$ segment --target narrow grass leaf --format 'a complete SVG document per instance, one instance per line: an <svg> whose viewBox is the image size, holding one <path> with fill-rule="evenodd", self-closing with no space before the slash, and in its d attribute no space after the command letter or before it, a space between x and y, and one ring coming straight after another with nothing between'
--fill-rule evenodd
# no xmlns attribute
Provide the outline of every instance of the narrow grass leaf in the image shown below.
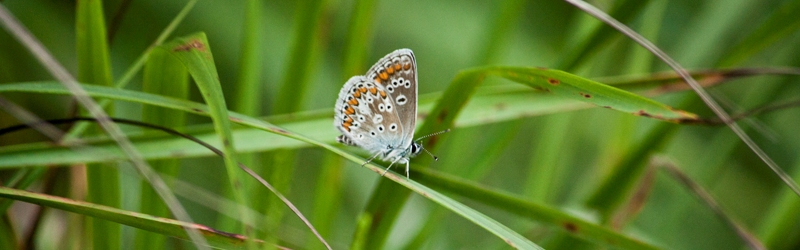
<svg viewBox="0 0 800 250"><path fill-rule="evenodd" d="M184 66L174 57L163 50L154 50L149 56L145 66L142 87L144 92L153 93L180 99L188 99L189 91L189 75ZM143 107L142 116L142 121L148 123L171 128L185 127L186 113L181 111L162 108L148 105ZM141 205L141 212L159 217L171 217L167 206L163 203L157 193L147 183L143 182L140 201ZM146 249L164 249L166 237L164 235L143 231L136 237L136 244ZM179 159L166 159L150 162L151 167L156 171L165 176L174 177L178 174L180 163ZM170 182L165 180L168 186L172 186Z"/></svg>
<svg viewBox="0 0 800 250"><path fill-rule="evenodd" d="M603 245L628 249L659 249L654 246L613 231L609 229L541 204L527 201L514 195L490 189L471 182L426 169L417 169L418 179L420 183L462 196L492 207L508 212L523 216L534 221L565 231L577 237L589 240Z"/></svg>
<svg viewBox="0 0 800 250"><path fill-rule="evenodd" d="M237 165L236 152L231 132L231 128L227 106L225 102L221 88L221 85L207 39L205 33L199 33L176 39L171 42L166 43L156 48L164 51L174 56L183 63L187 70L194 80L208 106L208 110L218 136L221 142L228 179L233 191L235 200L240 204L245 204L245 196L239 178L239 169ZM245 234L250 236L250 230L245 227ZM245 216L248 214L242 211L241 215ZM244 221L248 221L248 218L240 218Z"/></svg>
<svg viewBox="0 0 800 250"><path fill-rule="evenodd" d="M4 187L0 187L0 197L17 200L89 216L102 220L112 222L117 225L122 224L165 235L182 239L189 239L184 228L192 228L201 232L212 246L226 248L236 248L241 247L244 243L245 238L241 235L219 231L203 225L187 223L166 218L157 217L96 204L68 199L60 197L41 194Z"/></svg>
<svg viewBox="0 0 800 250"><path fill-rule="evenodd" d="M82 0L77 2L76 13L76 37L78 68L77 81L106 86L112 85L111 67L108 49L105 21L103 14L102 0ZM120 206L119 177L115 164L110 163L104 163L97 166L87 166L86 174L88 195L87 199L93 202L107 206L116 207ZM121 229L118 224L101 220L89 219L93 247L100 249L119 249L121 242ZM113 115L112 106L106 112ZM97 129L94 133L102 133Z"/></svg>

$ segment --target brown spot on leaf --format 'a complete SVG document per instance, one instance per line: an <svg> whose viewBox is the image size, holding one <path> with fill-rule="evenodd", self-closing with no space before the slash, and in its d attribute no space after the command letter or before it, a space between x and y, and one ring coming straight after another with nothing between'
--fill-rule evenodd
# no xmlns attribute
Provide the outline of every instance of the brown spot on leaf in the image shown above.
<svg viewBox="0 0 800 250"><path fill-rule="evenodd" d="M604 108L610 109L613 107L609 106L601 106Z"/></svg>
<svg viewBox="0 0 800 250"><path fill-rule="evenodd" d="M234 122L239 122L239 123L243 121L239 118L233 117L229 117L230 120Z"/></svg>
<svg viewBox="0 0 800 250"><path fill-rule="evenodd" d="M447 110L442 110L438 116L437 117L437 122L442 123L444 122L445 118L447 118L447 112L448 114Z"/></svg>
<svg viewBox="0 0 800 250"><path fill-rule="evenodd" d="M199 113L206 113L202 110L197 108L191 108L192 111Z"/></svg>
<svg viewBox="0 0 800 250"><path fill-rule="evenodd" d="M502 111L506 109L506 104L504 103L497 103L495 106L495 107L498 111Z"/></svg>
<svg viewBox="0 0 800 250"><path fill-rule="evenodd" d="M220 235L233 239L243 242L246 238L242 235L231 233L226 232L214 229L203 225L195 224L198 228L199 231L206 235Z"/></svg>
<svg viewBox="0 0 800 250"><path fill-rule="evenodd" d="M549 84L554 85L559 85L560 83L560 81L556 79L550 78L547 79L547 80Z"/></svg>
<svg viewBox="0 0 800 250"><path fill-rule="evenodd" d="M652 117L652 115L643 110L639 110L639 111L633 113L634 115L648 117Z"/></svg>
<svg viewBox="0 0 800 250"><path fill-rule="evenodd" d="M186 43L182 44L174 48L173 51L177 52L182 51L188 51L192 49L195 49L201 51L205 51L205 45L200 41L196 39L194 39Z"/></svg>
<svg viewBox="0 0 800 250"><path fill-rule="evenodd" d="M571 233L575 233L579 230L578 226L571 222L566 222L563 226L565 230L566 230Z"/></svg>
<svg viewBox="0 0 800 250"><path fill-rule="evenodd" d="M288 131L278 128L274 128L273 131L274 132L287 135L290 134Z"/></svg>
<svg viewBox="0 0 800 250"><path fill-rule="evenodd" d="M584 94L583 96L586 98L590 98L593 97L589 94Z"/></svg>

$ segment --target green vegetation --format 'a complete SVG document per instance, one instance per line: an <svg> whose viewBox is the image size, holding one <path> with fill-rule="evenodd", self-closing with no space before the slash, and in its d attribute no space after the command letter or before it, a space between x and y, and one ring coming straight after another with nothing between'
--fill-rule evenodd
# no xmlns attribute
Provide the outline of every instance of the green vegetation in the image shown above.
<svg viewBox="0 0 800 250"><path fill-rule="evenodd" d="M0 0L0 23L4 28L0 36L0 249L174 249L197 248L248 249L349 249L737 249L742 248L795 249L800 247L800 198L698 98L666 64L621 33L566 2L556 1L247 1ZM683 66L736 120L741 127L796 182L800 181L800 109L800 31L800 1L650 1L620 0L591 3L653 42ZM410 180L400 166L381 176L388 163L377 161L364 165L367 152L335 143L338 132L332 125L333 106L341 87L350 76L364 73L377 59L398 48L412 48L417 59L420 97L416 137L451 129L420 142L440 160L422 154L412 160ZM110 115L123 134L109 133L89 119L70 119L91 116L61 81L72 78ZM38 39L57 63L42 63L15 30L11 14ZM63 66L69 76L50 73ZM134 151L124 148L128 139Z"/></svg>

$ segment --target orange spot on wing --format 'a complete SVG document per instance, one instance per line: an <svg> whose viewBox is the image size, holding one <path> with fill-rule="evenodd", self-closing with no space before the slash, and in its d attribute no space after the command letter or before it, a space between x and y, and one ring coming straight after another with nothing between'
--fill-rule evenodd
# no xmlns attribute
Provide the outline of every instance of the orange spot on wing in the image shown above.
<svg viewBox="0 0 800 250"><path fill-rule="evenodd" d="M355 110L351 107L347 107L347 109L345 109L345 114L350 115L355 113Z"/></svg>
<svg viewBox="0 0 800 250"><path fill-rule="evenodd" d="M350 123L354 122L353 121L352 117L347 116L349 117L343 122Z"/></svg>
<svg viewBox="0 0 800 250"><path fill-rule="evenodd" d="M369 90L371 94L376 95L377 93L377 88L373 87L374 88L370 88Z"/></svg>
<svg viewBox="0 0 800 250"><path fill-rule="evenodd" d="M386 69L386 73L389 73L387 74L392 75L394 72L395 71L393 67L389 66L391 67L387 67Z"/></svg>
<svg viewBox="0 0 800 250"><path fill-rule="evenodd" d="M357 99L353 99L348 102L348 103L352 105L358 105L358 101Z"/></svg>
<svg viewBox="0 0 800 250"><path fill-rule="evenodd" d="M400 70L402 67L402 65L398 63L393 65L394 70Z"/></svg>
<svg viewBox="0 0 800 250"><path fill-rule="evenodd" d="M385 92L386 91L380 91L380 95L382 98L386 98L387 96Z"/></svg>
<svg viewBox="0 0 800 250"><path fill-rule="evenodd" d="M361 96L361 92L357 91L353 94L353 97L358 98Z"/></svg>
<svg viewBox="0 0 800 250"><path fill-rule="evenodd" d="M380 79L385 80L387 80L389 76L386 72L381 72L379 75Z"/></svg>
<svg viewBox="0 0 800 250"><path fill-rule="evenodd" d="M362 93L366 93L367 92L367 88L365 87L363 87L358 90Z"/></svg>
<svg viewBox="0 0 800 250"><path fill-rule="evenodd" d="M376 77L374 80L374 81L377 85L381 85L381 81L379 77Z"/></svg>
<svg viewBox="0 0 800 250"><path fill-rule="evenodd" d="M403 65L403 69L406 70L412 69L411 68L411 64L409 63L407 63Z"/></svg>

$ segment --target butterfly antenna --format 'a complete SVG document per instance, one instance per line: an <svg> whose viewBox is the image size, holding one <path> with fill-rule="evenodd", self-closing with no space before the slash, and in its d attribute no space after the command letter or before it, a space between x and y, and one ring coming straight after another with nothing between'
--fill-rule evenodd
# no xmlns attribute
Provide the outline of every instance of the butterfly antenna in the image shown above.
<svg viewBox="0 0 800 250"><path fill-rule="evenodd" d="M424 136L421 137L415 140L415 141L419 141L426 138L433 136L434 136L445 133L450 132L450 131L449 127L448 129L434 133Z"/></svg>
<svg viewBox="0 0 800 250"><path fill-rule="evenodd" d="M425 152L431 156L435 161L438 161L439 158L438 157L434 155L426 149L424 148L422 148Z"/></svg>

